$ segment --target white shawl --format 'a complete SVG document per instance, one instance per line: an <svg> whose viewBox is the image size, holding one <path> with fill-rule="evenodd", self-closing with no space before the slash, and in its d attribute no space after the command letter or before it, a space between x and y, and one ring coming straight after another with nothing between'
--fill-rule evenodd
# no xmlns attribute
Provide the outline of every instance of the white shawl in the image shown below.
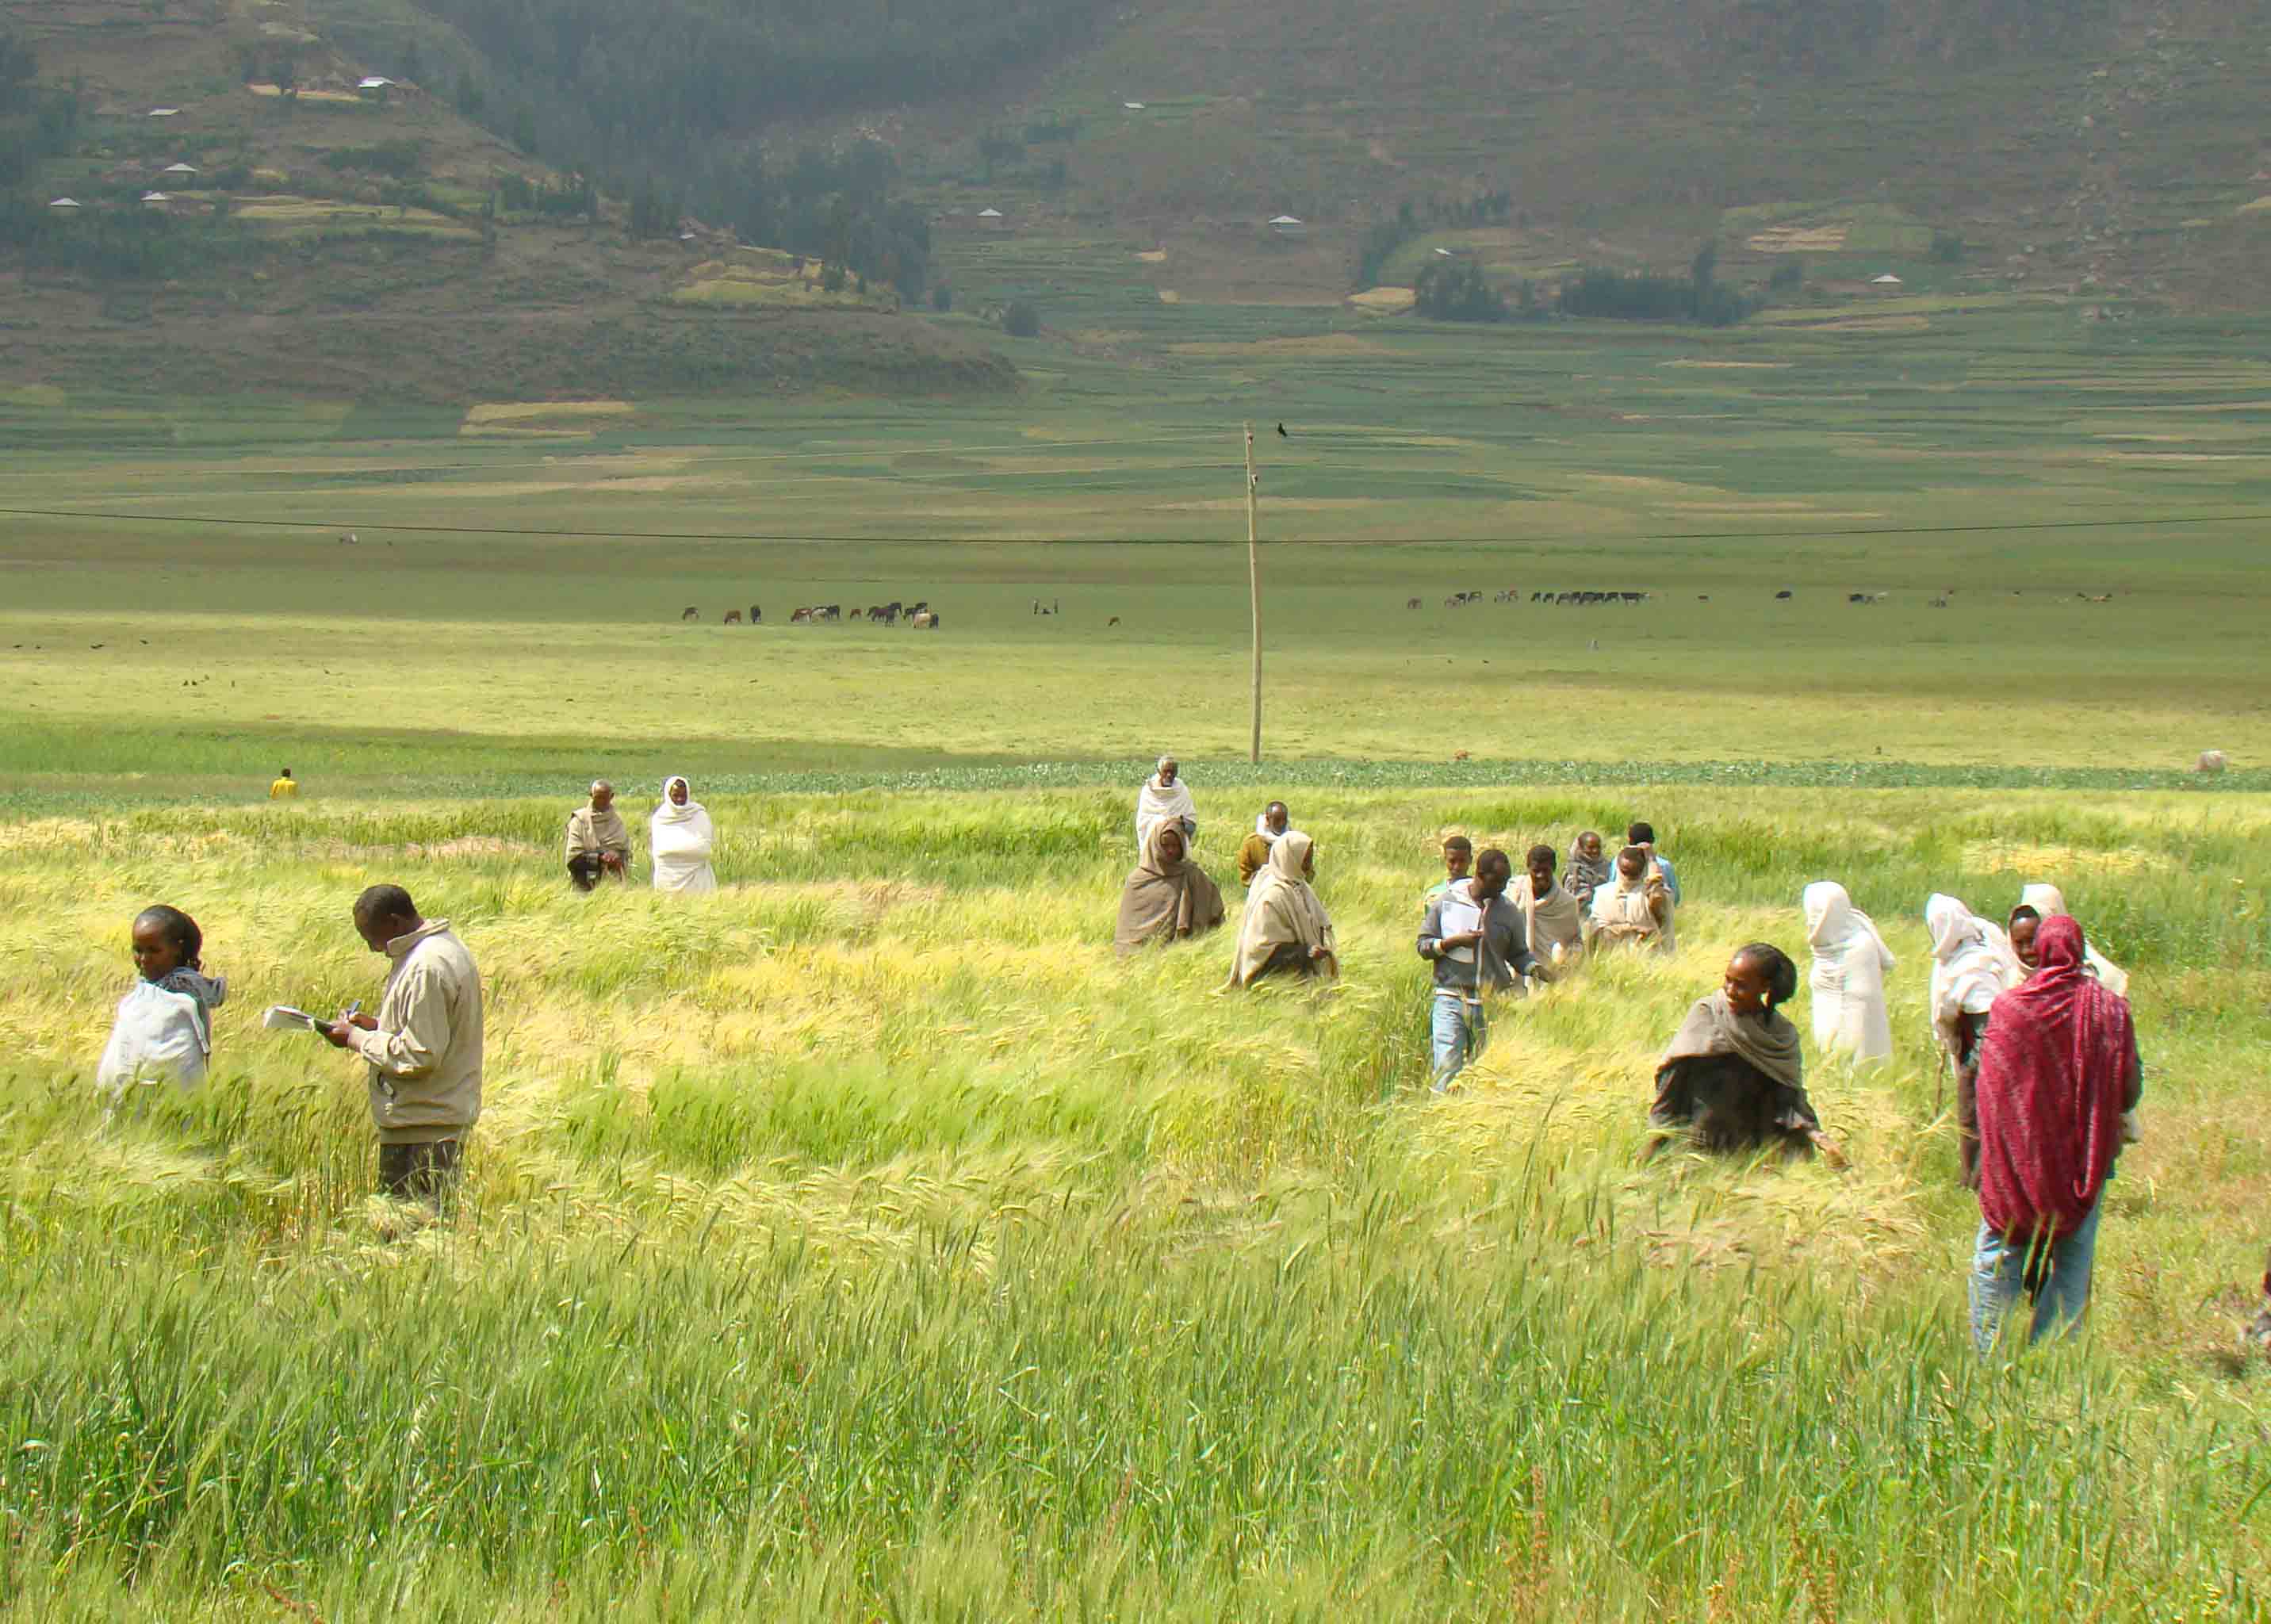
<svg viewBox="0 0 2271 1624"><path fill-rule="evenodd" d="M1272 846L1269 863L1258 872L1250 889L1238 934L1229 985L1240 987L1252 983L1280 944L1295 942L1306 949L1324 948L1330 970L1337 973L1334 927L1303 873L1314 845L1308 835L1291 829Z"/></svg>
<svg viewBox="0 0 2271 1624"><path fill-rule="evenodd" d="M1816 1045L1824 1050L1844 1049L1864 1062L1883 1062L1893 1054L1883 977L1896 963L1867 914L1854 907L1843 886L1826 880L1808 884L1802 894L1808 940L1813 954L1809 977Z"/></svg>
<svg viewBox="0 0 2271 1624"><path fill-rule="evenodd" d="M1952 1062L1962 1059L1960 1023L1963 1015L1986 1015L1996 995L2023 980L2025 975L2001 928L1971 913L1957 898L1935 892L1927 898L1925 916L1934 958L1930 982L1930 1009L1935 1034Z"/></svg>
<svg viewBox="0 0 2271 1624"><path fill-rule="evenodd" d="M1584 924L1586 945L1643 943L1665 955L1676 952L1675 905L1651 865L1638 879L1628 879L1619 868L1612 871L1612 882L1595 890ZM1655 896L1663 898L1665 912L1661 920L1654 911L1651 882Z"/></svg>
<svg viewBox="0 0 2271 1624"><path fill-rule="evenodd" d="M2088 943L2085 932L2084 957L2086 970L2105 989L2126 998L2128 981L2126 972L2110 962ZM2070 913L2059 887L2040 882L2024 886L2020 905L2033 908L2043 918Z"/></svg>
<svg viewBox="0 0 2271 1624"><path fill-rule="evenodd" d="M688 785L684 777L673 777L666 781L660 803L650 820L654 889L666 891L709 892L718 889L711 861L715 838L711 815L689 795L682 805L672 802L669 793L672 785Z"/></svg>
<svg viewBox="0 0 2271 1624"><path fill-rule="evenodd" d="M1152 828L1168 819L1189 818L1195 823L1195 806L1187 782L1180 774L1171 786L1162 786L1156 773L1140 788L1135 819L1136 846L1139 852L1148 849L1148 839Z"/></svg>

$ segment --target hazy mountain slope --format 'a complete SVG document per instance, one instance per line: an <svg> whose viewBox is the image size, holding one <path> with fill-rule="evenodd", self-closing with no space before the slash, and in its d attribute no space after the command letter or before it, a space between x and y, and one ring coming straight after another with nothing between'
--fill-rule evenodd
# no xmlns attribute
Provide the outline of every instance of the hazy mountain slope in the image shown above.
<svg viewBox="0 0 2271 1624"><path fill-rule="evenodd" d="M2235 269L2264 243L2265 212L2239 212L2270 190L2260 85L2271 63L2271 11L2229 0L2163 5L2124 0L1935 0L1899 7L1873 0L1315 0L1300 6L1152 0L1072 63L1028 86L1023 105L1085 120L1061 189L1028 188L1027 209L1105 214L1165 237L1211 220L1254 223L1284 210L1328 230L1351 230L1412 199L1510 190L1516 224L1538 235L1532 259L1679 254L1722 225L1746 235L1763 219L1850 220L1858 202L1917 227L1963 234L1975 250L2046 275L2253 305L2263 293ZM908 117L910 145L923 151L1005 121L1000 108ZM940 178L987 192L964 165Z"/></svg>

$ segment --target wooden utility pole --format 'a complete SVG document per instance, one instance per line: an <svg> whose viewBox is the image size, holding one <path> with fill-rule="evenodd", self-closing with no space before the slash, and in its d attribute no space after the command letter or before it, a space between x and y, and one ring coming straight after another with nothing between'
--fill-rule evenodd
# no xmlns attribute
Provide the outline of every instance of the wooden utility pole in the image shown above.
<svg viewBox="0 0 2271 1624"><path fill-rule="evenodd" d="M1250 763L1259 765L1262 756L1262 659L1258 557L1257 503L1258 486L1255 466L1253 429L1249 421L1245 426L1246 504L1248 533L1252 694Z"/></svg>

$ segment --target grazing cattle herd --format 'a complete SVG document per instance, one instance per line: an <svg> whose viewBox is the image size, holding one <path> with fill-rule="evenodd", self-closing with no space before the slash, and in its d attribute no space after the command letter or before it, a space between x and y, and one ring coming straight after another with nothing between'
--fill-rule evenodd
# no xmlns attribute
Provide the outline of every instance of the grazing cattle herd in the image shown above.
<svg viewBox="0 0 2271 1624"><path fill-rule="evenodd" d="M1637 590L1544 590L1530 591L1527 602L1550 607L1635 606L1655 600L1656 593ZM934 630L942 624L939 615L925 600L908 604L897 600L849 609L850 619L872 624L903 625ZM793 610L788 624L800 626L843 622L846 612L841 604L802 606ZM1442 600L1445 609L1478 606L1485 600L1485 589L1456 591ZM1865 606L1886 602L1889 592L1855 591L1844 595L1848 605ZM1508 587L1488 592L1489 602L1519 605L1525 600L1520 588ZM1034 599L1031 608L1036 616L1061 615L1061 600ZM1931 608L1948 609L1957 590L1950 586L1928 600ZM2074 599L2094 604L2111 604L2114 594L2077 592ZM762 606L752 603L747 612L748 625L763 624ZM743 624L742 612L735 608L725 612L723 624ZM1786 586L1773 592L1776 602L1792 601L1798 594ZM696 605L681 610L681 622L698 622L701 614ZM1426 601L1419 595L1406 599L1406 611L1419 611ZM1121 625L1120 615L1108 618L1109 628ZM1697 595L1697 602L1711 602L1709 593Z"/></svg>

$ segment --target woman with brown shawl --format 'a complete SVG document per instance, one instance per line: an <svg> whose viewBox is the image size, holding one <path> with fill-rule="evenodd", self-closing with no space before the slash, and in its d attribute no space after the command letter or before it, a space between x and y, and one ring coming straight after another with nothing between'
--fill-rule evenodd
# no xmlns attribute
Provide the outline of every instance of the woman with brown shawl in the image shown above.
<svg viewBox="0 0 2271 1624"><path fill-rule="evenodd" d="M1312 838L1306 833L1290 830L1272 846L1269 862L1256 876L1249 892L1236 944L1229 986L1246 987L1270 973L1288 971L1301 976L1336 977L1338 969L1333 927L1308 881L1314 870Z"/></svg>
<svg viewBox="0 0 2271 1624"><path fill-rule="evenodd" d="M1841 1159L1823 1132L1803 1087L1803 1065L1799 1032L1778 1009L1797 991L1798 973L1792 960L1769 943L1753 943L1739 950L1727 965L1723 988L1694 1004L1668 1047L1657 1072L1657 1093L1649 1121L1659 1132L1651 1151L1681 1129L1705 1150L1746 1150L1778 1144L1791 1149L1819 1148L1834 1161Z"/></svg>
<svg viewBox="0 0 2271 1624"><path fill-rule="evenodd" d="M1150 830L1142 860L1128 877L1120 900L1114 949L1123 957L1156 940L1177 941L1221 927L1226 915L1222 894L1212 880L1188 855L1184 835L1179 823L1163 820Z"/></svg>

